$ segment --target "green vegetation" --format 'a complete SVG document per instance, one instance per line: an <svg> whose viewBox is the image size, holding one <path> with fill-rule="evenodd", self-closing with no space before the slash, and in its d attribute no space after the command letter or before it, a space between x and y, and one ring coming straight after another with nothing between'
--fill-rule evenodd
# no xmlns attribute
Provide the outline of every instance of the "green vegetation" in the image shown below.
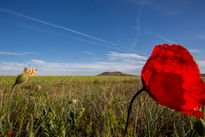
<svg viewBox="0 0 205 137"><path fill-rule="evenodd" d="M113 76L64 76L60 77L53 76L31 77L26 83L17 85L14 89L10 102L9 99L9 92L17 77L7 76L0 76L0 136L7 135L9 131L15 132L16 136L27 137L25 136L45 137L49 136L54 137L62 137L66 136L70 137L119 137L123 135L127 114L127 109L133 95L142 87L140 77L130 76L117 77ZM139 95L134 103L131 115L127 136L133 137L131 136L141 137L145 136L150 137L178 137L189 136L196 137L203 134L204 129L202 128L203 120L198 118L183 114L159 105L150 98L146 92L144 92ZM10 103L10 107L8 107L8 102Z"/></svg>

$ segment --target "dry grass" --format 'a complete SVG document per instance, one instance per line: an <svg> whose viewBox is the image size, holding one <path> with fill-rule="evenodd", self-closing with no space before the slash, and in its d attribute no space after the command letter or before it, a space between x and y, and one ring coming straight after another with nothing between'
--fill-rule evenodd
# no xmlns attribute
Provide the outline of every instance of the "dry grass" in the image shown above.
<svg viewBox="0 0 205 137"><path fill-rule="evenodd" d="M128 105L132 97L141 87L141 81L139 77L130 76L122 77L97 76L89 77L83 77L79 76L73 77L32 77L26 84L19 85L14 89L14 93L11 102L11 108L8 110L7 104L9 91L16 78L14 77L6 77L0 76L0 137L6 134L10 131L14 131L17 136L29 136L42 137L46 136L59 137L65 136L80 137L118 137L122 136L125 125ZM144 136L153 137L169 137L196 136L199 134L194 134L194 124L197 118L182 114L157 104L145 92L138 96L133 106L128 132L128 136L133 136L140 137ZM37 85L41 85L41 90L36 90Z"/></svg>

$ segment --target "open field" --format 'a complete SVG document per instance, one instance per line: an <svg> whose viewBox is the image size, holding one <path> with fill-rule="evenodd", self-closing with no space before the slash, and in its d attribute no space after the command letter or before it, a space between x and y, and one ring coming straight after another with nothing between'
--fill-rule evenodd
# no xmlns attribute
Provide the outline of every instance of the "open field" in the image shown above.
<svg viewBox="0 0 205 137"><path fill-rule="evenodd" d="M8 76L0 76L0 136L6 135L9 131L13 131L18 136L24 137L29 136L42 137L46 136L59 137L67 136L78 137L118 137L122 136L126 121L128 106L133 95L142 87L140 77L132 76L117 77L113 76L51 76L31 77L25 84L19 84L14 88L12 97L10 101L12 107L8 107L9 92L14 82L16 77ZM146 92L144 92L138 96L133 106L128 132L128 136L132 137L133 136L139 137L146 136L151 137L155 136L160 137L169 137L198 136L195 124L198 119L172 110L159 105L150 98Z"/></svg>

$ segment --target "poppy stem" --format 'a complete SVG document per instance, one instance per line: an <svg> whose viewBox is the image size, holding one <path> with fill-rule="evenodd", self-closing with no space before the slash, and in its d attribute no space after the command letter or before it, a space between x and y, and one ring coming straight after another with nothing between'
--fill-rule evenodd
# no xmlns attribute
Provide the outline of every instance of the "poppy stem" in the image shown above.
<svg viewBox="0 0 205 137"><path fill-rule="evenodd" d="M128 114L125 128L123 137L125 137L127 131L129 120L131 110L132 106L133 103L135 99L141 92L145 90L144 87L141 89L136 93L135 94L132 98L131 102L130 102L128 110Z"/></svg>

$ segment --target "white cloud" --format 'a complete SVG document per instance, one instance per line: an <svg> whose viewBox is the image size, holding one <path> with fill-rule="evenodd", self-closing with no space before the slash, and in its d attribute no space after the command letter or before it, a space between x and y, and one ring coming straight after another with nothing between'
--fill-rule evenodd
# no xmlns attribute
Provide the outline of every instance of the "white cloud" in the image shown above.
<svg viewBox="0 0 205 137"><path fill-rule="evenodd" d="M106 71L119 71L130 74L136 75L140 75L142 67L143 67L146 61L147 60L137 60L134 58L129 59L131 60L125 60L117 61L113 60L107 61L99 61L87 63L64 63L52 62L48 62L41 60L32 60L28 62L24 63L16 62L0 62L0 75L17 75L23 72L23 68L26 67L31 67L37 69L38 69L37 75L96 75ZM201 60L197 61L198 66L199 64L200 71L201 73L205 73L205 60ZM31 65L31 66L28 65L32 64Z"/></svg>
<svg viewBox="0 0 205 137"><path fill-rule="evenodd" d="M202 52L200 50L196 49L189 49L188 48L189 52L193 53L197 53Z"/></svg>
<svg viewBox="0 0 205 137"><path fill-rule="evenodd" d="M83 53L89 55L96 55L93 53L88 51L84 51Z"/></svg>
<svg viewBox="0 0 205 137"><path fill-rule="evenodd" d="M45 62L41 60L39 60L33 59L32 61L31 59L31 64L39 64L37 65L41 64L45 64Z"/></svg>
<svg viewBox="0 0 205 137"><path fill-rule="evenodd" d="M0 75L15 75L19 74L23 72L23 67L24 69L25 65L24 63L12 62L0 62Z"/></svg>
<svg viewBox="0 0 205 137"><path fill-rule="evenodd" d="M65 63L51 62L47 62L40 60L32 60L30 61L25 63L11 62L0 62L0 75L17 75L23 72L23 68L29 65L30 63L32 68L38 69L37 75L96 75L106 71L120 71L125 73L132 74L137 75L135 74L140 74L144 62L140 61L124 61L120 62L110 61L102 61L87 63Z"/></svg>
<svg viewBox="0 0 205 137"><path fill-rule="evenodd" d="M126 60L135 59L140 60L138 59L142 60L146 60L148 58L144 56L143 56L133 53L122 53L110 51L107 55L110 60Z"/></svg>
<svg viewBox="0 0 205 137"><path fill-rule="evenodd" d="M200 73L205 73L205 60L198 60L197 63L200 69Z"/></svg>
<svg viewBox="0 0 205 137"><path fill-rule="evenodd" d="M96 61L87 63L70 63L48 62L41 60L34 59L24 63L16 62L0 62L0 75L17 75L23 72L23 68L26 67L31 67L37 69L38 71L37 75L96 75L106 71L119 71L130 74L137 75L135 74L140 74L142 68L147 58L147 57L143 56L133 53L123 53L110 51L107 55L108 60L103 61L101 60ZM89 52L85 52L88 54L93 55L94 53Z"/></svg>
<svg viewBox="0 0 205 137"><path fill-rule="evenodd" d="M8 55L17 56L21 56L31 54L36 54L38 53L30 52L25 52L21 53L11 52L4 51L0 51L0 55Z"/></svg>
<svg viewBox="0 0 205 137"><path fill-rule="evenodd" d="M12 52L0 51L0 55L8 55L21 56L27 54L25 52L23 53L18 53Z"/></svg>

